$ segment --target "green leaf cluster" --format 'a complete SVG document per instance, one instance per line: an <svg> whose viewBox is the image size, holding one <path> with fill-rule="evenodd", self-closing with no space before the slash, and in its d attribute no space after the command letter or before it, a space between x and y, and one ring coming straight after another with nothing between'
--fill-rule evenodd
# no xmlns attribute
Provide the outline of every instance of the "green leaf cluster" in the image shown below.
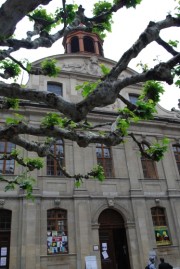
<svg viewBox="0 0 180 269"><path fill-rule="evenodd" d="M71 120L67 119L66 117L64 118L60 117L60 115L59 114L50 112L51 113L47 113L47 114L43 119L41 122L41 125L46 126L44 127L50 128L55 126L59 126L61 128L69 127L69 128L73 129L77 127L77 124Z"/></svg>
<svg viewBox="0 0 180 269"><path fill-rule="evenodd" d="M108 75L110 71L110 68L109 68L103 64L99 64L100 67L102 72L104 75Z"/></svg>
<svg viewBox="0 0 180 269"><path fill-rule="evenodd" d="M21 123L24 119L24 116L17 113L14 113L14 118L8 117L6 119L6 124L9 125L17 124Z"/></svg>
<svg viewBox="0 0 180 269"><path fill-rule="evenodd" d="M136 116L137 116L141 119L146 119L148 120L153 118L153 113L156 113L157 112L155 106L155 104L151 99L146 101L140 100L139 99L136 103L137 108L134 112Z"/></svg>
<svg viewBox="0 0 180 269"><path fill-rule="evenodd" d="M26 158L24 161L24 162L27 166L31 166L36 169L40 170L43 166L43 159L39 158Z"/></svg>
<svg viewBox="0 0 180 269"><path fill-rule="evenodd" d="M54 59L48 59L44 60L41 64L41 67L42 69L48 76L53 77L57 77L61 70L61 68L56 66L56 62L58 62Z"/></svg>
<svg viewBox="0 0 180 269"><path fill-rule="evenodd" d="M172 46L173 47L177 48L177 47L179 43L179 41L177 40L169 40L168 44Z"/></svg>
<svg viewBox="0 0 180 269"><path fill-rule="evenodd" d="M13 62L13 61L6 59L7 60L2 60L0 63L0 68L5 70L3 71L6 72L10 75L8 76L15 78L19 76L21 72L21 70L18 64Z"/></svg>
<svg viewBox="0 0 180 269"><path fill-rule="evenodd" d="M71 24L75 18L76 14L76 12L78 9L78 5L76 4L66 4L65 9L65 13L63 9L64 8L58 8L55 13L56 16L60 16L58 15L62 16L60 18L60 22L62 23L64 22L64 18L66 18L66 22L67 24Z"/></svg>
<svg viewBox="0 0 180 269"><path fill-rule="evenodd" d="M180 65L176 65L178 66L174 67L173 71L172 69L172 74L174 78L175 82L175 85L178 87L180 87Z"/></svg>
<svg viewBox="0 0 180 269"><path fill-rule="evenodd" d="M118 118L116 122L116 129L120 130L123 136L127 135L127 131L130 125L130 121L127 119L122 118Z"/></svg>
<svg viewBox="0 0 180 269"><path fill-rule="evenodd" d="M150 99L155 103L159 102L160 100L160 94L164 93L164 89L161 83L157 81L153 81L153 80L151 81L146 81L146 82L143 87L143 92L139 99L143 100L144 99L145 99L147 95L148 97L148 99Z"/></svg>
<svg viewBox="0 0 180 269"><path fill-rule="evenodd" d="M50 32L51 29L57 25L54 21L55 19L53 15L54 14L48 14L46 10L41 7L40 7L36 9L31 13L30 14L29 20L32 21L34 20L32 19L41 19L47 22L46 24L47 24L44 28L43 30L47 31L45 32Z"/></svg>
<svg viewBox="0 0 180 269"><path fill-rule="evenodd" d="M113 22L112 19L112 14L110 13L103 17L103 20L99 23L93 26L93 32L97 33L103 40L106 36L107 35L103 32L106 31L111 32L111 26ZM94 4L93 12L93 15L97 16L102 14L108 11L112 8L112 4L110 2L104 1L100 1Z"/></svg>
<svg viewBox="0 0 180 269"><path fill-rule="evenodd" d="M75 89L78 91L79 90L80 90L83 92L81 93L83 97L86 97L90 94L95 90L99 83L99 81L95 81L97 82L84 82L83 84L79 85L77 85Z"/></svg>
<svg viewBox="0 0 180 269"><path fill-rule="evenodd" d="M9 106L14 109L18 109L19 107L19 99L11 98L6 98L6 101Z"/></svg>
<svg viewBox="0 0 180 269"><path fill-rule="evenodd" d="M164 154L167 150L168 144L169 144L169 140L168 138L164 138L160 143L155 143L149 147L146 151L150 156L153 160L158 161L162 159L164 155Z"/></svg>
<svg viewBox="0 0 180 269"><path fill-rule="evenodd" d="M100 165L95 166L92 170L93 178L97 178L98 180L102 182L105 178L104 171L103 167Z"/></svg>

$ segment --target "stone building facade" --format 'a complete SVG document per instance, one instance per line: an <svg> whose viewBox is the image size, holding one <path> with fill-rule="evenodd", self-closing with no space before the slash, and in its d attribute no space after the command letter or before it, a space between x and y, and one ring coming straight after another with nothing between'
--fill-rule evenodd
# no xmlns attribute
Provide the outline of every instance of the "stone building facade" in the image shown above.
<svg viewBox="0 0 180 269"><path fill-rule="evenodd" d="M157 105L157 114L153 120L131 124L131 130L139 140L145 144L160 140L164 137L168 137L170 141L169 147L163 159L157 163L143 159L131 137L127 137L125 143L109 148L102 145L91 144L86 148L81 148L74 142L66 140L59 142L58 149L62 155L63 162L71 173L87 173L99 162L105 167L106 179L102 182L93 179L85 180L79 188L75 187L74 180L65 178L55 167L51 160L44 159L44 168L39 171L32 172L32 176L38 180L34 189L34 201L26 199L21 189L4 192L4 183L1 183L0 194L0 256L0 269L82 269L87 268L110 269L143 269L147 263L149 256L154 256L157 264L162 256L175 267L180 267L180 119L177 111L170 112ZM38 90L54 91L70 101L77 102L82 98L79 92L75 90L75 86L88 80L96 81L101 75L100 62L111 68L116 63L103 57L102 44L96 39L95 51L89 51L84 49L82 41L85 34L81 31L77 34L81 41L80 46L75 45L74 52L71 47L71 42L74 35L63 42L67 53L50 57L56 60L62 71L56 79L42 76L30 76L27 86ZM120 100L113 105L100 109L95 109L89 116L88 120L93 123L103 123L115 120L117 108L124 108ZM20 107L20 111L31 124L37 125L47 113L47 109L44 105L28 103ZM15 176L23 172L23 168L13 163L6 163L0 162L0 168L5 177ZM122 93L127 99L134 100L140 94L141 84L124 89ZM11 149L11 145L1 142L1 151ZM130 69L123 73L121 77L132 75L134 71ZM23 151L23 157L29 157L35 156L30 152ZM0 118L2 123L10 112L8 112ZM29 140L35 140L35 137L29 136ZM34 62L37 67L41 61ZM88 260L92 267L88 267ZM43 142L43 137L38 139Z"/></svg>

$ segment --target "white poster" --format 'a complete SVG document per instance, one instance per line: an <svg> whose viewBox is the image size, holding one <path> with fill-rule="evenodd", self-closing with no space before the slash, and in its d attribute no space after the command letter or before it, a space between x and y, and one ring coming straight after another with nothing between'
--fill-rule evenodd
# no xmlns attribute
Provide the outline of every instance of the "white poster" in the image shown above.
<svg viewBox="0 0 180 269"><path fill-rule="evenodd" d="M7 256L7 247L2 247L1 250L1 256Z"/></svg>
<svg viewBox="0 0 180 269"><path fill-rule="evenodd" d="M103 258L106 259L109 257L107 251L103 251L102 254Z"/></svg>
<svg viewBox="0 0 180 269"><path fill-rule="evenodd" d="M97 265L96 256L87 256L85 257L86 269L97 269Z"/></svg>
<svg viewBox="0 0 180 269"><path fill-rule="evenodd" d="M6 266L6 257L1 257L0 260L0 266Z"/></svg>

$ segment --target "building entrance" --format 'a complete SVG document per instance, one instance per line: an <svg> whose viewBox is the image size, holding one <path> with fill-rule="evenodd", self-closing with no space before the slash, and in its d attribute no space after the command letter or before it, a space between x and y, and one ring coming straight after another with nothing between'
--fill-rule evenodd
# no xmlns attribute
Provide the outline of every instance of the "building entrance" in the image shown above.
<svg viewBox="0 0 180 269"><path fill-rule="evenodd" d="M98 221L100 225L99 232L100 250L101 254L101 263L102 269L130 269L129 256L127 243L126 232L124 225L124 221L122 217L117 211L110 209L106 209L100 214L99 219Z"/></svg>

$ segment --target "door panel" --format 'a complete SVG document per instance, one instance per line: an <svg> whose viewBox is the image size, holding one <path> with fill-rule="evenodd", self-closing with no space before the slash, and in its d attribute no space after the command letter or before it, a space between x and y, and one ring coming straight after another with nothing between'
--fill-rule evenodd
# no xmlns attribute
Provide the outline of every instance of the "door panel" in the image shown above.
<svg viewBox="0 0 180 269"><path fill-rule="evenodd" d="M115 262L115 256L113 240L113 235L112 230L100 230L99 236L100 240L100 246L101 256L102 268L105 269L113 268L115 269L117 268Z"/></svg>
<svg viewBox="0 0 180 269"><path fill-rule="evenodd" d="M0 269L8 269L9 267L9 258L10 242L10 232L0 232Z"/></svg>

